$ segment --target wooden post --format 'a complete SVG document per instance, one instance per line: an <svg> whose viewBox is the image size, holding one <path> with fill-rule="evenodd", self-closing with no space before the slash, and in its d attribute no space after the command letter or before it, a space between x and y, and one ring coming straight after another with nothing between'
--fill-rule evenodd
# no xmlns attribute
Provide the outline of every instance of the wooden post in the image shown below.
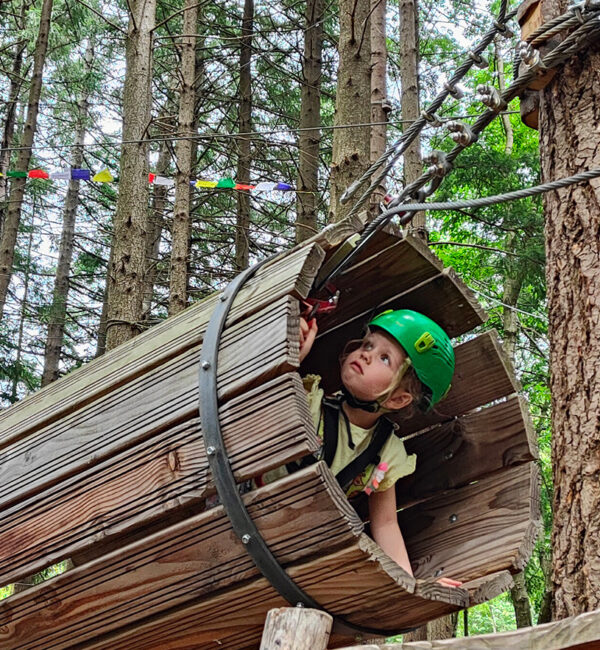
<svg viewBox="0 0 600 650"><path fill-rule="evenodd" d="M333 618L325 612L315 609L298 607L272 609L268 612L261 642L260 650L326 650L329 640Z"/></svg>

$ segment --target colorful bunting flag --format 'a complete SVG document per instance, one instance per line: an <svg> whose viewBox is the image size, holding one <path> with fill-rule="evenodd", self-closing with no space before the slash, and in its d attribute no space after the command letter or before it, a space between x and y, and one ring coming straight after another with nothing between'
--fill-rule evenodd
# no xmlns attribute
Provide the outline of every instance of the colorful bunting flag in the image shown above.
<svg viewBox="0 0 600 650"><path fill-rule="evenodd" d="M71 173L70 169L65 171L60 171L50 172L49 177L52 180L70 180L71 178Z"/></svg>
<svg viewBox="0 0 600 650"><path fill-rule="evenodd" d="M169 186L174 186L175 182L173 179L168 178L160 176L157 175L154 180L154 184L156 185Z"/></svg>
<svg viewBox="0 0 600 650"><path fill-rule="evenodd" d="M113 182L114 178L110 172L107 168L105 168L95 174L91 179L96 182L107 183Z"/></svg>
<svg viewBox="0 0 600 650"><path fill-rule="evenodd" d="M92 171L85 169L73 168L69 170L59 170L51 172L47 172L41 169L34 169L27 171L7 171L5 176L9 178L28 178L58 180L76 180L93 181L99 183L107 183L118 182L119 178L112 175L107 167L92 175ZM294 187L286 183L266 182L262 181L255 185L250 184L236 183L231 177L225 177L218 180L195 179L190 181L190 185L199 188L235 189L241 191L269 192L274 190L281 191L293 191ZM148 183L170 187L175 185L175 179L160 176L150 172L148 176Z"/></svg>
<svg viewBox="0 0 600 650"><path fill-rule="evenodd" d="M33 169L28 171L28 177L30 178L45 179L49 179L49 174L46 172L40 169Z"/></svg>

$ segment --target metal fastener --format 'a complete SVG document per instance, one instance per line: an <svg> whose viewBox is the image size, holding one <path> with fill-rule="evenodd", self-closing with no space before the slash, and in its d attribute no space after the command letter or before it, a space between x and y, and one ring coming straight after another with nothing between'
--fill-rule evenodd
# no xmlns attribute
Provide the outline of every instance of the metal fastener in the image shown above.
<svg viewBox="0 0 600 650"><path fill-rule="evenodd" d="M216 450L214 446L208 446L206 450L207 454L207 455L211 456L215 454L216 452Z"/></svg>
<svg viewBox="0 0 600 650"><path fill-rule="evenodd" d="M458 519L458 515L454 514L451 514L449 518L450 523L455 523Z"/></svg>
<svg viewBox="0 0 600 650"><path fill-rule="evenodd" d="M210 369L211 365L209 361L205 360L206 361L202 361L201 366L203 370L207 370Z"/></svg>
<svg viewBox="0 0 600 650"><path fill-rule="evenodd" d="M241 538L242 543L246 545L251 541L251 536L248 534L244 534Z"/></svg>
<svg viewBox="0 0 600 650"><path fill-rule="evenodd" d="M228 299L225 293L221 293L219 298L221 302L225 302Z"/></svg>
<svg viewBox="0 0 600 650"><path fill-rule="evenodd" d="M453 452L449 452L445 454L445 460L449 460L453 458L454 455Z"/></svg>

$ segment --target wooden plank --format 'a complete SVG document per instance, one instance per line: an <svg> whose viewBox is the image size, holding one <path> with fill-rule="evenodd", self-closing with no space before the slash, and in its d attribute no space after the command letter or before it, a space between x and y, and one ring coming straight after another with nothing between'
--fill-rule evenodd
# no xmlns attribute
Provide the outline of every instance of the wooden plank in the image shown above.
<svg viewBox="0 0 600 650"><path fill-rule="evenodd" d="M417 455L417 468L415 473L396 482L397 504L401 507L448 489L462 486L508 467L532 461L538 457L534 432L528 416L527 407L521 397L513 396L506 401L423 430L404 443L408 453Z"/></svg>
<svg viewBox="0 0 600 650"><path fill-rule="evenodd" d="M67 415L104 395L114 392L127 383L149 373L185 351L199 347L209 319L218 300L218 294L215 294L95 360L78 369L21 401L0 414L0 448ZM323 257L323 251L316 245L303 247L265 266L243 287L234 304L228 321L228 325L259 312L284 296L306 297L310 285Z"/></svg>
<svg viewBox="0 0 600 650"><path fill-rule="evenodd" d="M377 545L364 534L353 545L322 558L317 558L289 568L289 574L327 610L357 625L381 626L389 635L429 617L434 618L464 607L468 599L468 593L462 589L441 588L440 596L448 602L424 600L401 587L399 583L408 583L408 576L380 551ZM182 608L169 610L159 617L149 618L133 628L127 628L96 638L87 648L121 650L220 647L230 650L255 649L260 639L266 611L285 604L263 578L223 594L218 594ZM335 647L349 638L334 634L328 647Z"/></svg>
<svg viewBox="0 0 600 650"><path fill-rule="evenodd" d="M502 633L490 634L454 639L388 644L376 644L347 646L340 650L521 650L525 649L530 650L598 650L600 646L600 609L549 623Z"/></svg>
<svg viewBox="0 0 600 650"><path fill-rule="evenodd" d="M506 470L467 486L456 489L400 511L399 521L413 565L415 576L446 576L466 582L504 570L517 571L523 567L532 551L539 519L538 471L534 462Z"/></svg>
<svg viewBox="0 0 600 650"><path fill-rule="evenodd" d="M200 358L198 348L193 348L158 368L152 370L114 391L40 430L33 436L17 442L2 451L0 482L0 507L5 507L16 500L25 498L58 481L83 470L194 415L197 411L197 375ZM225 357L218 369L220 399L228 398L274 376L294 369L298 362L298 301L285 295L265 310L225 331L222 344L232 359Z"/></svg>
<svg viewBox="0 0 600 650"><path fill-rule="evenodd" d="M334 280L334 284L340 292L340 301L337 311L319 316L319 327L321 332L325 332L343 322L359 317L391 297L406 291L439 274L443 267L441 261L425 246L412 237L402 239L384 232L378 232L353 263Z"/></svg>
<svg viewBox="0 0 600 650"><path fill-rule="evenodd" d="M147 528L159 519L170 524L202 508L205 498L214 492L202 437L201 424L198 417L162 431L158 435L126 450L51 487L45 491L4 510L0 526L0 535L4 541L0 548L0 585L12 582L72 555L80 554L92 545L97 556L112 545L123 546L125 534L130 539L133 531L141 529L141 534L148 534ZM222 410L221 425L233 472L239 482L315 451L319 446L299 375L291 374L276 379L227 403Z"/></svg>
<svg viewBox="0 0 600 650"><path fill-rule="evenodd" d="M470 607L490 600L507 591L512 588L514 584L512 576L508 571L502 571L497 573L464 583L462 587L468 590L470 595Z"/></svg>
<svg viewBox="0 0 600 650"><path fill-rule="evenodd" d="M101 631L114 629L170 608L192 602L215 591L255 577L258 573L240 541L236 539L222 507L218 507L188 519L165 530L0 602L0 627L3 631L5 643L21 649L38 647L41 642L47 648L79 643L92 639ZM279 561L285 565L353 543L363 526L323 462L244 496L244 500L254 521Z"/></svg>

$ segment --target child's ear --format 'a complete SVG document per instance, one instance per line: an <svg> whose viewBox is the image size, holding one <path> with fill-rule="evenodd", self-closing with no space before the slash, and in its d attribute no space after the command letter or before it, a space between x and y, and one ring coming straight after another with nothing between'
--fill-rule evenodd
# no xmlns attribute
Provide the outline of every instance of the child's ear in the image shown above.
<svg viewBox="0 0 600 650"><path fill-rule="evenodd" d="M412 394L402 388L398 388L393 394L382 406L389 409L395 410L399 410L404 408L408 406L413 402L413 398Z"/></svg>

